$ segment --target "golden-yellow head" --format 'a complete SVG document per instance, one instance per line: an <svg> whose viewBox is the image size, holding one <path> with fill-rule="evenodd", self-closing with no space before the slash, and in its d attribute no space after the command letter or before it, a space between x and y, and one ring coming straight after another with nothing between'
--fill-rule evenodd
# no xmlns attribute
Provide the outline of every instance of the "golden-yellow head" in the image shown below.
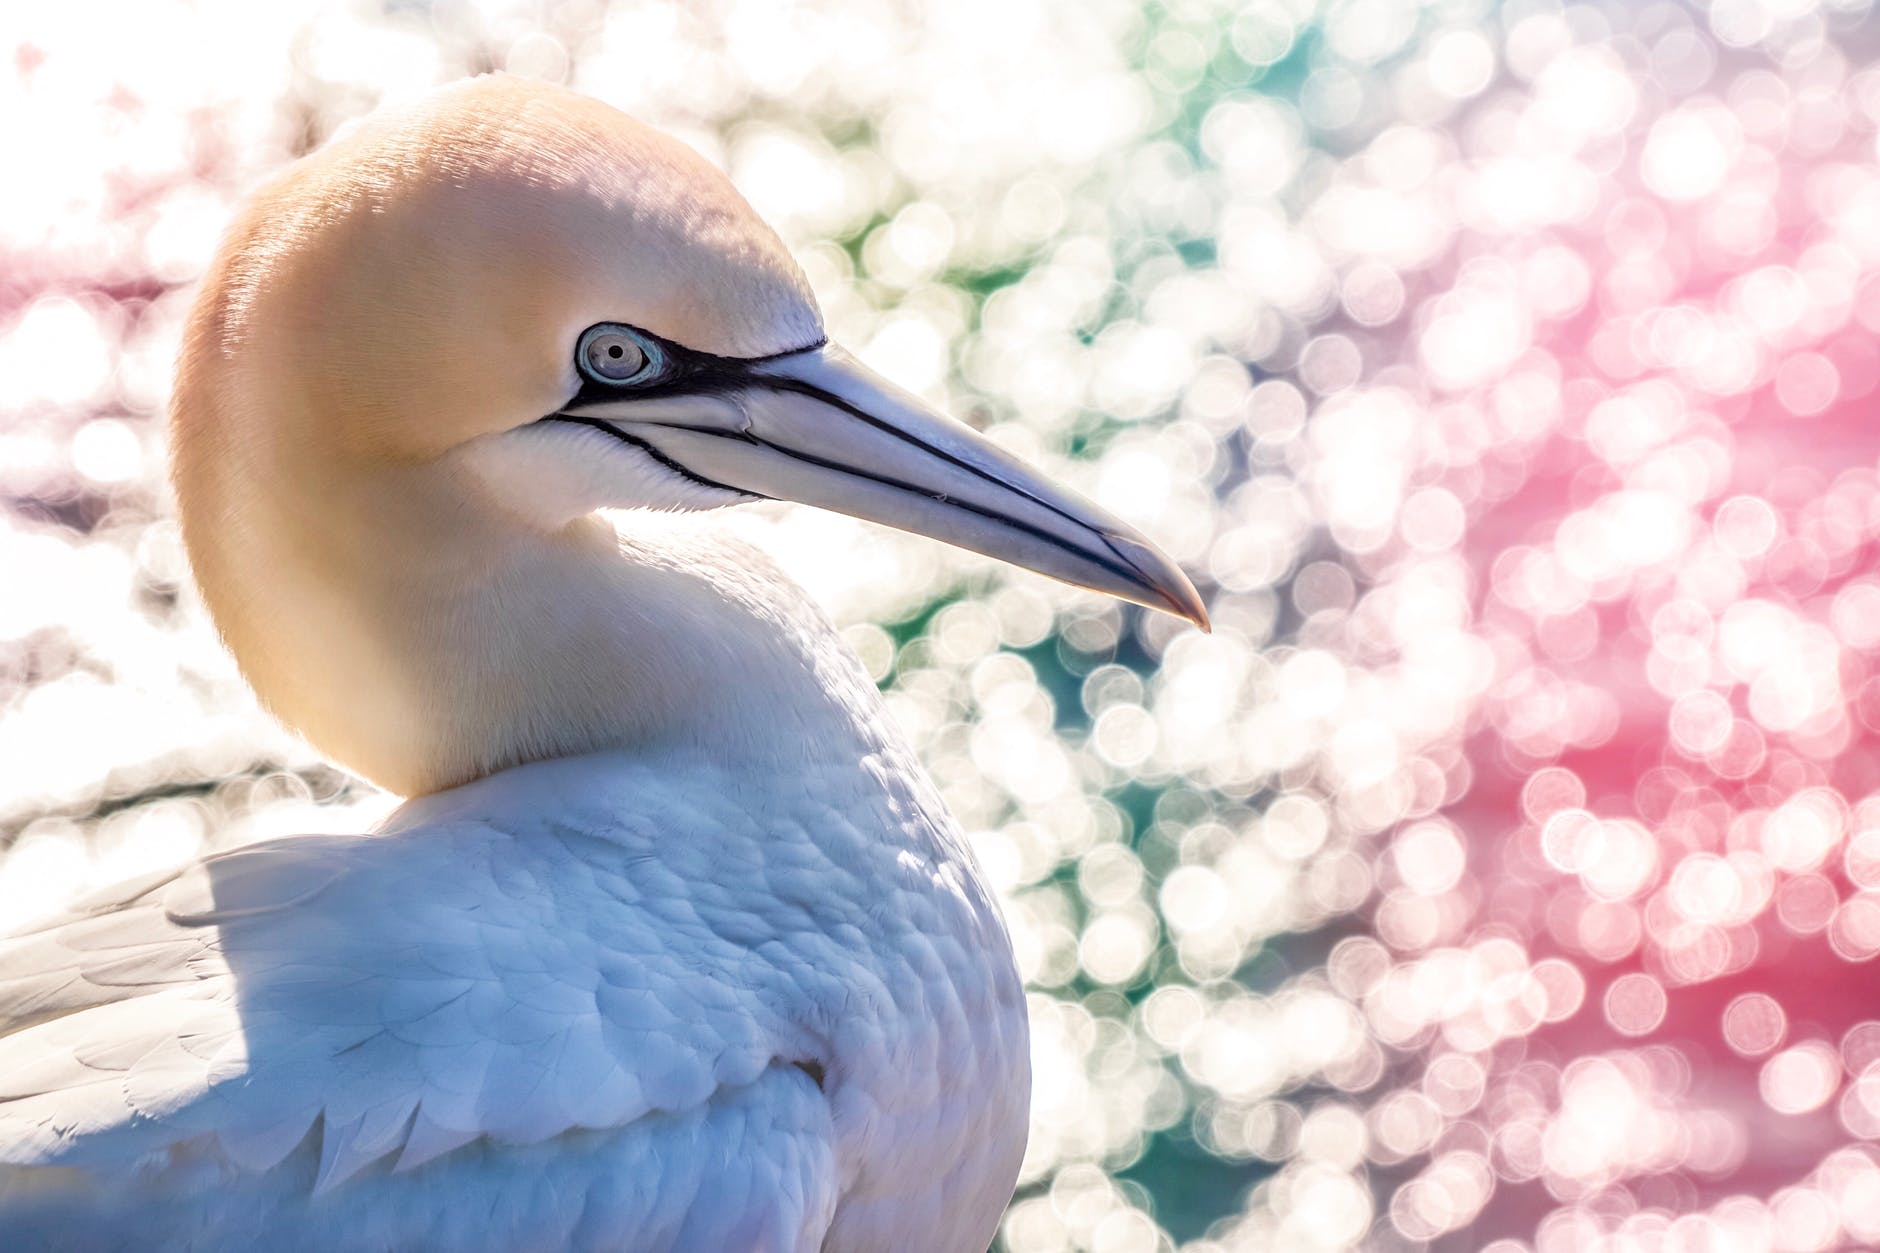
<svg viewBox="0 0 1880 1253"><path fill-rule="evenodd" d="M576 535L593 552L598 508L705 509L761 498L796 500L925 534L1206 624L1199 597L1178 569L1133 529L872 373L826 340L817 304L786 248L720 173L688 148L600 103L563 89L501 75L463 82L356 126L261 190L233 224L189 320L173 402L175 474L184 532L207 601L263 699L332 754L404 791L455 779L495 762L565 749L560 725L603 715L569 711L598 692L539 700L540 675L510 663L523 636L550 633L598 669L649 663L595 626L611 612L566 589L603 576L570 556ZM448 726L415 766L399 740L431 735L425 708L504 723L507 746L446 767ZM630 612L652 615L642 588ZM677 643L668 667L689 665Z"/></svg>

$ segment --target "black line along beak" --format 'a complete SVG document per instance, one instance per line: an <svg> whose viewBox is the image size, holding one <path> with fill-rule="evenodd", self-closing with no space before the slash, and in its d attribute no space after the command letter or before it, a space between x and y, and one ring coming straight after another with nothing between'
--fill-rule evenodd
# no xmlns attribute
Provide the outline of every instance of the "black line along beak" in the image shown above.
<svg viewBox="0 0 1880 1253"><path fill-rule="evenodd" d="M700 485L743 495L802 502L937 539L1209 627L1207 610L1186 575L1142 534L1097 505L1053 482L967 427L878 376L836 345L824 345L750 362L713 361L716 368L647 394L587 387L556 417L606 429Z"/></svg>

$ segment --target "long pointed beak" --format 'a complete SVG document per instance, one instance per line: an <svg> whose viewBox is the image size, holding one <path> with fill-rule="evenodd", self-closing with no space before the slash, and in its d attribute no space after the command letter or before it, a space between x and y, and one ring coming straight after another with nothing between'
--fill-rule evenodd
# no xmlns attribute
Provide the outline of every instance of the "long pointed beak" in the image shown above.
<svg viewBox="0 0 1880 1253"><path fill-rule="evenodd" d="M732 405L709 405L709 414L666 403L618 400L582 405L568 416L605 421L673 467L705 482L743 492L809 504L934 538L1177 616L1209 630L1207 609L1183 572L1139 532L1090 501L1051 482L974 431L871 372L838 346L824 346L752 363L738 386L720 392Z"/></svg>

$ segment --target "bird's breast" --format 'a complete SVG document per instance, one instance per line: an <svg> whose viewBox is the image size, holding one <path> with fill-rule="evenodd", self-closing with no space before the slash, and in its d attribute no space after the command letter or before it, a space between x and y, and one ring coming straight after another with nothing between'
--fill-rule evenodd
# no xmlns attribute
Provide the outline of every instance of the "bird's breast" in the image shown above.
<svg viewBox="0 0 1880 1253"><path fill-rule="evenodd" d="M803 1065L829 1101L845 1183L828 1249L907 1248L908 1212L921 1213L938 1249L985 1245L1011 1192L1024 1144L1029 1102L1029 1049L1023 991L995 901L961 835L915 763L893 747L878 747L785 774L677 755L660 759L614 753L524 767L407 808L430 819L446 805L511 833L534 866L523 872L533 885L552 884L557 916L585 933L603 985L623 987L621 1010L711 1017L712 1038L738 1037L752 1051ZM678 986L648 986L651 971L676 971ZM675 1020L669 1030L681 1035L699 1025Z"/></svg>

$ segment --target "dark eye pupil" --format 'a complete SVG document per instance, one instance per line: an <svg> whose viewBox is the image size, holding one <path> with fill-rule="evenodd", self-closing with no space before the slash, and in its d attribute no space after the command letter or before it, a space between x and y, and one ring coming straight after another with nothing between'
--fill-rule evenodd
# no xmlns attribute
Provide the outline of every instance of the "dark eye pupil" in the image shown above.
<svg viewBox="0 0 1880 1253"><path fill-rule="evenodd" d="M617 345L612 345L608 347L607 352L609 357L617 359L624 355L621 347Z"/></svg>

